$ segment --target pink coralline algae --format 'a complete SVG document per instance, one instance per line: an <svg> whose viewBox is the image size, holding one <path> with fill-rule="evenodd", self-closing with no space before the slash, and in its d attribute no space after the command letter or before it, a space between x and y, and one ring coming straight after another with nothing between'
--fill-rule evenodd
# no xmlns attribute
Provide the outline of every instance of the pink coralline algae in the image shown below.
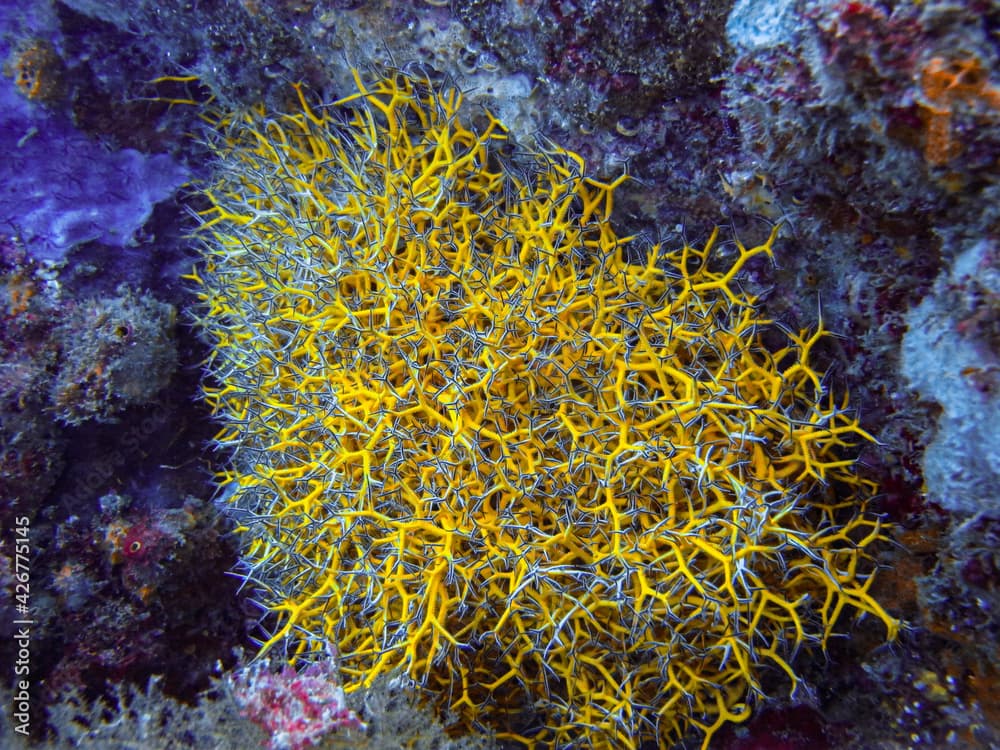
<svg viewBox="0 0 1000 750"><path fill-rule="evenodd" d="M336 666L332 659L314 663L299 671L288 665L278 672L272 671L268 663L260 662L245 668L229 678L230 689L244 716L265 730L270 737L269 750L304 750L330 732L347 729L362 730L365 726L353 711L346 706L344 690L339 683Z"/></svg>

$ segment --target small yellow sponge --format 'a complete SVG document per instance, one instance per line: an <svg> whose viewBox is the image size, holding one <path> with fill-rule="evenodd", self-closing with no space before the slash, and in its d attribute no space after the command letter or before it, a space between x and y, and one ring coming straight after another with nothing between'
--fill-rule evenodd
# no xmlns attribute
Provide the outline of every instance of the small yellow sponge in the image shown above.
<svg viewBox="0 0 1000 750"><path fill-rule="evenodd" d="M216 441L233 456L221 485L241 524L244 574L273 618L263 651L282 650L290 662L306 661L335 643L349 693L389 673L406 674L464 728L488 728L528 747L636 748L646 741L663 746L698 727L706 744L722 723L745 719L768 674L799 684L790 662L800 646L826 644L844 612L874 615L894 638L899 624L872 598L872 545L887 533L864 506L875 488L856 474L851 445L870 439L811 363L811 350L824 332L789 334L779 351L761 342L770 324L734 280L749 259L771 253L775 235L724 263L714 252L715 233L704 247L671 250L616 236L609 219L616 186L586 178L581 157L548 144L530 152L514 147L501 123L484 112L477 127L462 119L459 92L400 72L388 72L334 105L312 106L297 87L300 110L290 115L256 111L221 122L214 143L220 166L202 220L203 260L193 275L204 305L202 324L213 346L206 397L224 426Z"/></svg>

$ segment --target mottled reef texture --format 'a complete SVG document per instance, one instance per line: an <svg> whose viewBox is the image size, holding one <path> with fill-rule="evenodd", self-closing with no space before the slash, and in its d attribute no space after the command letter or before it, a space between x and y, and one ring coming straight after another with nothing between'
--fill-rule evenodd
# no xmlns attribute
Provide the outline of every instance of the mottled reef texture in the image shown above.
<svg viewBox="0 0 1000 750"><path fill-rule="evenodd" d="M264 102L274 112L290 99L289 81L301 81L328 101L349 90L350 68L389 64L444 73L467 90L467 110L489 107L525 145L539 134L581 154L596 178L633 174L616 206L615 227L672 243L702 240L718 222L749 245L765 239L773 222L783 222L774 264L754 266L743 284L763 299L767 314L794 330L822 319L837 335L819 351L838 391L850 390L864 426L883 443L863 453L900 546L886 551L878 598L912 626L892 648L879 648L863 623L821 657L799 663L809 682L791 698L777 691L765 711L717 739L721 748L990 747L999 744L1000 483L995 462L1000 381L1000 69L1000 2L767 0L660 2L594 0L340 1L0 1L0 141L9 157L0 164L0 505L5 544L0 551L0 664L11 664L15 559L7 540L15 516L31 520L34 740L94 747L167 746L172 742L246 748L254 728L239 719L212 671L232 667L256 615L227 573L236 562L236 547L213 503L213 472L224 459L204 449L216 428L196 397L205 349L191 330L192 296L179 277L191 267L189 212L204 204L183 182L209 176L207 154L199 141L200 115ZM351 707L375 729L367 747L397 747L410 706L388 688ZM4 742L16 740L4 709Z"/></svg>

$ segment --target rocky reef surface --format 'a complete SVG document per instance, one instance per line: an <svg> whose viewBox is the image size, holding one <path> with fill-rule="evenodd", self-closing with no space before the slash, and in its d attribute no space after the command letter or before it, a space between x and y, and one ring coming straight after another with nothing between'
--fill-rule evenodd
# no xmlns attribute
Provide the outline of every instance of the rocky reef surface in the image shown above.
<svg viewBox="0 0 1000 750"><path fill-rule="evenodd" d="M803 680L792 696L778 674L751 719L718 732L712 748L994 747L999 743L1000 484L996 462L1000 389L1000 37L1000 2L867 2L848 0L512 1L184 0L3 0L0 4L0 139L7 156L0 163L0 620L4 746L247 746L267 739L281 747L275 723L250 721L265 708L297 721L315 708L295 701L298 676L262 678L242 670L261 616L251 591L230 575L241 552L231 524L213 499L226 457L207 449L219 427L198 395L208 347L197 335L195 291L182 278L196 262L193 215L210 204L198 190L213 170L203 122L251 106L288 112L298 82L329 103L353 90L353 68L429 71L461 86L471 118L487 109L510 129L512 151L541 137L583 156L594 180L631 176L617 191L613 221L618 232L677 247L704 240L716 225L749 247L761 244L780 223L772 264L752 265L739 280L770 317L794 332L821 321L832 334L817 351L835 392L849 391L862 427L879 441L863 448L864 476L880 487L874 507L891 526L894 542L882 552L874 597L908 625L890 647L862 619L820 653L796 661ZM478 746L489 738L447 738L433 719L412 720L412 698L396 683L385 683L324 715L331 724L328 746L402 747Z"/></svg>

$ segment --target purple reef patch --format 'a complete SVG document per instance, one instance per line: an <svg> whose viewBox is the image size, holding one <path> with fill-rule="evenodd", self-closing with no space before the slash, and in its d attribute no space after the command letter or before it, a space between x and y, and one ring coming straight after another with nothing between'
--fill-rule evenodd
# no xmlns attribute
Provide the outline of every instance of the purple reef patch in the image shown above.
<svg viewBox="0 0 1000 750"><path fill-rule="evenodd" d="M79 243L97 240L117 247L126 246L149 218L155 204L171 196L189 177L188 170L166 155L147 155L131 149L111 152L75 129L66 117L25 99L9 79L0 79L0 148L6 157L0 163L0 224L18 233L35 257L42 260L60 260Z"/></svg>

